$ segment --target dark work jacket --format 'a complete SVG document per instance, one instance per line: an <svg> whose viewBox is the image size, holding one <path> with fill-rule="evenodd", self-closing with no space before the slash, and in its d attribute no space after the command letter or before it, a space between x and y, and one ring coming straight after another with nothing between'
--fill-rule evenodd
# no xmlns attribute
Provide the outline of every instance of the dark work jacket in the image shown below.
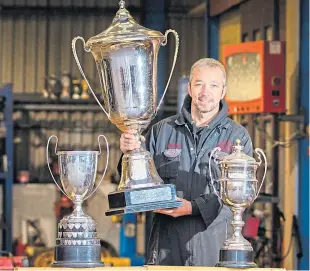
<svg viewBox="0 0 310 271"><path fill-rule="evenodd" d="M219 114L205 127L198 129L191 118L190 112L191 98L187 96L180 114L167 118L153 125L146 136L146 149L152 154L158 173L166 184L171 183L175 185L178 196L192 202L193 214L176 218L166 215L154 214L148 247L146 264L161 265L171 265L182 266L186 265L203 266L214 266L218 261L221 245L232 232L231 224L232 218L232 213L228 207L223 205L213 191L210 185L210 176L208 166L210 153L215 147L219 146L223 152L230 153L232 145L236 143L236 139L240 139L246 153L252 156L252 143L249 135L244 127L227 117L227 105L224 100L221 101ZM213 160L211 163L213 178L218 179L220 170Z"/></svg>

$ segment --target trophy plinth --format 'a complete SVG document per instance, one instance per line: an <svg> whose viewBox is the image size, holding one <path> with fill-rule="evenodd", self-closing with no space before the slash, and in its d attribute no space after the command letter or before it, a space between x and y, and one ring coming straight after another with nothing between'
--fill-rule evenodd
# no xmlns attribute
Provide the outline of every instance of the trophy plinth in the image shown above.
<svg viewBox="0 0 310 271"><path fill-rule="evenodd" d="M241 250L220 250L220 260L216 265L216 267L238 268L254 268L258 266L253 261L254 259L254 253L253 251Z"/></svg>
<svg viewBox="0 0 310 271"><path fill-rule="evenodd" d="M129 213L133 213L150 211L158 209L175 208L181 206L181 202L177 201L177 197L175 192L175 188L173 184L168 184L166 185L160 185L126 190L113 192L108 195L109 205L110 209L105 213L108 216Z"/></svg>
<svg viewBox="0 0 310 271"><path fill-rule="evenodd" d="M84 214L82 207L82 203L94 193L101 183L104 177L108 165L109 153L108 144L106 139L102 134L98 138L99 147L100 151L63 151L57 152L57 145L58 139L55 135L50 137L47 144L46 155L48 167L54 181L57 186L74 204L74 209L72 213L64 217L58 224L58 234L54 254L54 262L51 267L85 268L89 267L91 268L105 266L101 260L101 248L100 241L97 237L96 222L89 216ZM58 184L55 180L49 165L49 155L48 151L49 143L53 136L57 139L55 148L55 152L58 157L60 179L63 189ZM95 181L96 177L98 160L101 150L99 141L100 137L104 137L106 142L107 152L107 163L102 177L98 185L95 188Z"/></svg>
<svg viewBox="0 0 310 271"><path fill-rule="evenodd" d="M255 149L255 151L258 155L259 163L254 158L247 155L242 151L244 147L240 145L240 140L237 140L237 145L233 146L233 153L229 155L217 155L220 150L219 146L212 151L209 160L209 169L212 185L214 181L213 182L211 167L211 161L212 157L216 157L214 161L220 166L221 171L221 175L219 179L219 198L234 212L232 224L233 228L233 236L225 241L220 251L219 262L215 265L219 267L238 268L247 268L256 267L254 260L254 252L251 244L242 235L242 230L244 223L242 220L242 215L245 209L251 205L258 195L265 179L267 168L267 162L264 152L260 149ZM258 187L258 181L256 178L256 171L262 162L261 155L264 157L265 169L264 175L259 188ZM220 156L222 157L220 160L216 159ZM213 185L214 192L217 192Z"/></svg>
<svg viewBox="0 0 310 271"><path fill-rule="evenodd" d="M74 38L72 42L72 50L79 69L95 99L110 121L123 132L134 129L138 131L137 138L155 117L166 93L176 62L179 44L179 38L177 32L173 30L167 30L164 35L160 32L143 27L136 22L125 7L125 1L119 1L119 8L110 26L103 32L90 38L87 42L81 37ZM106 214L110 215L116 213L113 207L118 197L130 197L134 194L148 195L152 186L153 192L160 191L163 187L154 188L158 186L164 186L163 182L156 172L150 153L145 150L141 149L133 152L126 153L122 161L123 165L121 181L117 193L112 193L109 199L110 210ZM157 65L159 48L167 44L168 33L174 34L176 43L174 58L168 81L162 96L157 107ZM76 40L82 40L85 52L91 52L96 63L102 91L103 102L99 101L86 78L76 53ZM120 212L139 212L145 210L156 210L159 205L163 208L179 207L181 203L174 199L175 187L170 185L165 190L172 192L166 198L162 198L162 204L150 199L146 199L136 206L128 202L124 203Z"/></svg>
<svg viewBox="0 0 310 271"><path fill-rule="evenodd" d="M141 148L124 154L122 160L122 170L120 183L118 187L118 191L110 193L108 196L109 205L109 209L106 213L107 216L116 214L127 213L132 213L150 211L158 209L175 208L181 206L181 202L177 200L175 186L172 184L164 184L164 183L158 174L150 153Z"/></svg>
<svg viewBox="0 0 310 271"><path fill-rule="evenodd" d="M68 267L72 268L95 267L101 267L105 265L101 261L101 252L100 239L97 238L96 224L94 220L86 216L82 219L76 219L73 217L70 218L66 217L62 219L58 226L58 237L56 240L55 253L54 251L55 260L51 267Z"/></svg>

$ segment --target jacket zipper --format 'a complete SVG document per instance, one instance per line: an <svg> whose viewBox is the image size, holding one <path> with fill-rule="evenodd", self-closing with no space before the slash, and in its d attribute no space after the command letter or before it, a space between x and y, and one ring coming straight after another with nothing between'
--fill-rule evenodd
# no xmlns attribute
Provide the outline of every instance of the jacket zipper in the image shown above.
<svg viewBox="0 0 310 271"><path fill-rule="evenodd" d="M187 124L185 124L185 126L189 132L193 140L194 141L193 146L195 153L195 157L196 157L195 162L196 164L196 160L198 155L197 156L197 151L195 141L194 135L193 134L189 128Z"/></svg>
<svg viewBox="0 0 310 271"><path fill-rule="evenodd" d="M192 138L194 143L192 144L195 152L194 169L196 166L198 156L196 147L195 138L193 134L189 128L187 124L185 124L186 127L190 134ZM189 258L189 265L191 265L193 264L193 260L194 256L193 253ZM192 231L192 227L195 227L195 225L190 225L192 224L190 221L189 234L190 236ZM192 246L192 242L190 241L188 242L190 251L193 251ZM192 182L193 181L195 173L195 170L193 170L192 178ZM190 199L191 197L191 193L190 194ZM191 189L189 190L191 191Z"/></svg>

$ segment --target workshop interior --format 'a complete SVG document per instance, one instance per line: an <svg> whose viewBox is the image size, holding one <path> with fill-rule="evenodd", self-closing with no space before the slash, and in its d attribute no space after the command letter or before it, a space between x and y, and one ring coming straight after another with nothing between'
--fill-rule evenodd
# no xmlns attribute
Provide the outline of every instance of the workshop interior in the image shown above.
<svg viewBox="0 0 310 271"><path fill-rule="evenodd" d="M138 61L133 52L134 46L141 46L141 60L155 66L144 67L146 84L152 71L157 89L157 96L151 97L158 106L147 116L140 133L145 133L151 125L165 118L179 113L188 90L190 68L198 59L206 57L217 59L224 65L227 75L227 92L225 99L228 105L229 117L246 128L253 142L253 147L261 149L266 159L255 170L257 181L264 180L255 198L242 214L243 224L242 235L251 244L255 266L259 268L284 268L288 270L309 270L309 0L125 0L0 0L0 198L0 230L0 270L11 270L16 267L50 267L57 257L63 260L63 251L55 249L55 245L78 245L69 239L74 236L74 230L64 218L74 216L87 235L94 239L86 239L92 255L100 264L93 266L118 267L144 266L152 220L150 197L162 197L171 192L170 208L179 206L172 186L166 185L159 190L145 189L142 197L136 197L130 186L122 187L124 180L117 170L122 156L120 149L120 137L125 124L123 110L128 110L122 97L112 97L105 92L115 75L134 86L133 75L139 65L129 70L116 71L121 57L132 53L132 62ZM69 186L62 186L63 179L70 179L70 175L75 181L89 178L91 185L81 188L81 201L71 196L76 193L73 180ZM79 151L84 152L89 175L72 175L80 165L76 163ZM127 168L134 177L136 170L142 164L131 164ZM130 99L147 105L149 97L145 96ZM117 31L123 23L128 32L121 36ZM116 42L128 44L122 52L115 46ZM155 45L158 38L159 42L153 51L148 51L150 39ZM111 56L109 61L99 61L107 55ZM149 41L137 41L142 36ZM128 95L138 95L133 89Z"/></svg>

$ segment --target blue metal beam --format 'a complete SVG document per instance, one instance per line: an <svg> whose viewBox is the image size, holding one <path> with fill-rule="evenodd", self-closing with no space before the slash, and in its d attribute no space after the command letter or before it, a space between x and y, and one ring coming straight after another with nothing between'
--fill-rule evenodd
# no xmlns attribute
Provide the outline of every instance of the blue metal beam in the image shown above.
<svg viewBox="0 0 310 271"><path fill-rule="evenodd" d="M206 4L205 19L205 40L206 38L205 45L205 53L207 57L213 58L218 60L219 54L219 16L215 16L211 17L210 14L210 9L209 0L205 0Z"/></svg>
<svg viewBox="0 0 310 271"><path fill-rule="evenodd" d="M130 258L131 262L131 266L140 266L144 265L145 260L143 256L141 256L137 255L137 218L136 214L124 214L122 217L121 227L120 232L120 251L119 256L122 257L126 257Z"/></svg>
<svg viewBox="0 0 310 271"><path fill-rule="evenodd" d="M303 257L298 262L298 270L309 270L309 180L309 150L309 138L306 138L299 141L299 196L298 200L299 210L298 218L303 252ZM306 124L309 128L309 0L301 0L300 3L300 61L299 65L300 83L300 106L305 110Z"/></svg>
<svg viewBox="0 0 310 271"><path fill-rule="evenodd" d="M144 8L144 19L143 26L151 29L159 31L164 34L167 29L166 20L166 8L164 0L143 0ZM168 71L167 66L167 56L168 50L167 46L163 47L160 47L158 59L158 67L157 72L158 80L157 78L158 86L158 103L161 98L163 94L167 81L168 76L167 75ZM168 42L174 42L173 38L171 34L169 34Z"/></svg>
<svg viewBox="0 0 310 271"><path fill-rule="evenodd" d="M3 242L2 249L8 252L12 252L12 201L13 179L13 122L12 117L13 107L12 84L9 84L0 89L0 96L5 98L3 111L6 131L5 149L7 160L7 172L1 172L1 177L5 177L3 184L3 220L4 224L3 235Z"/></svg>

